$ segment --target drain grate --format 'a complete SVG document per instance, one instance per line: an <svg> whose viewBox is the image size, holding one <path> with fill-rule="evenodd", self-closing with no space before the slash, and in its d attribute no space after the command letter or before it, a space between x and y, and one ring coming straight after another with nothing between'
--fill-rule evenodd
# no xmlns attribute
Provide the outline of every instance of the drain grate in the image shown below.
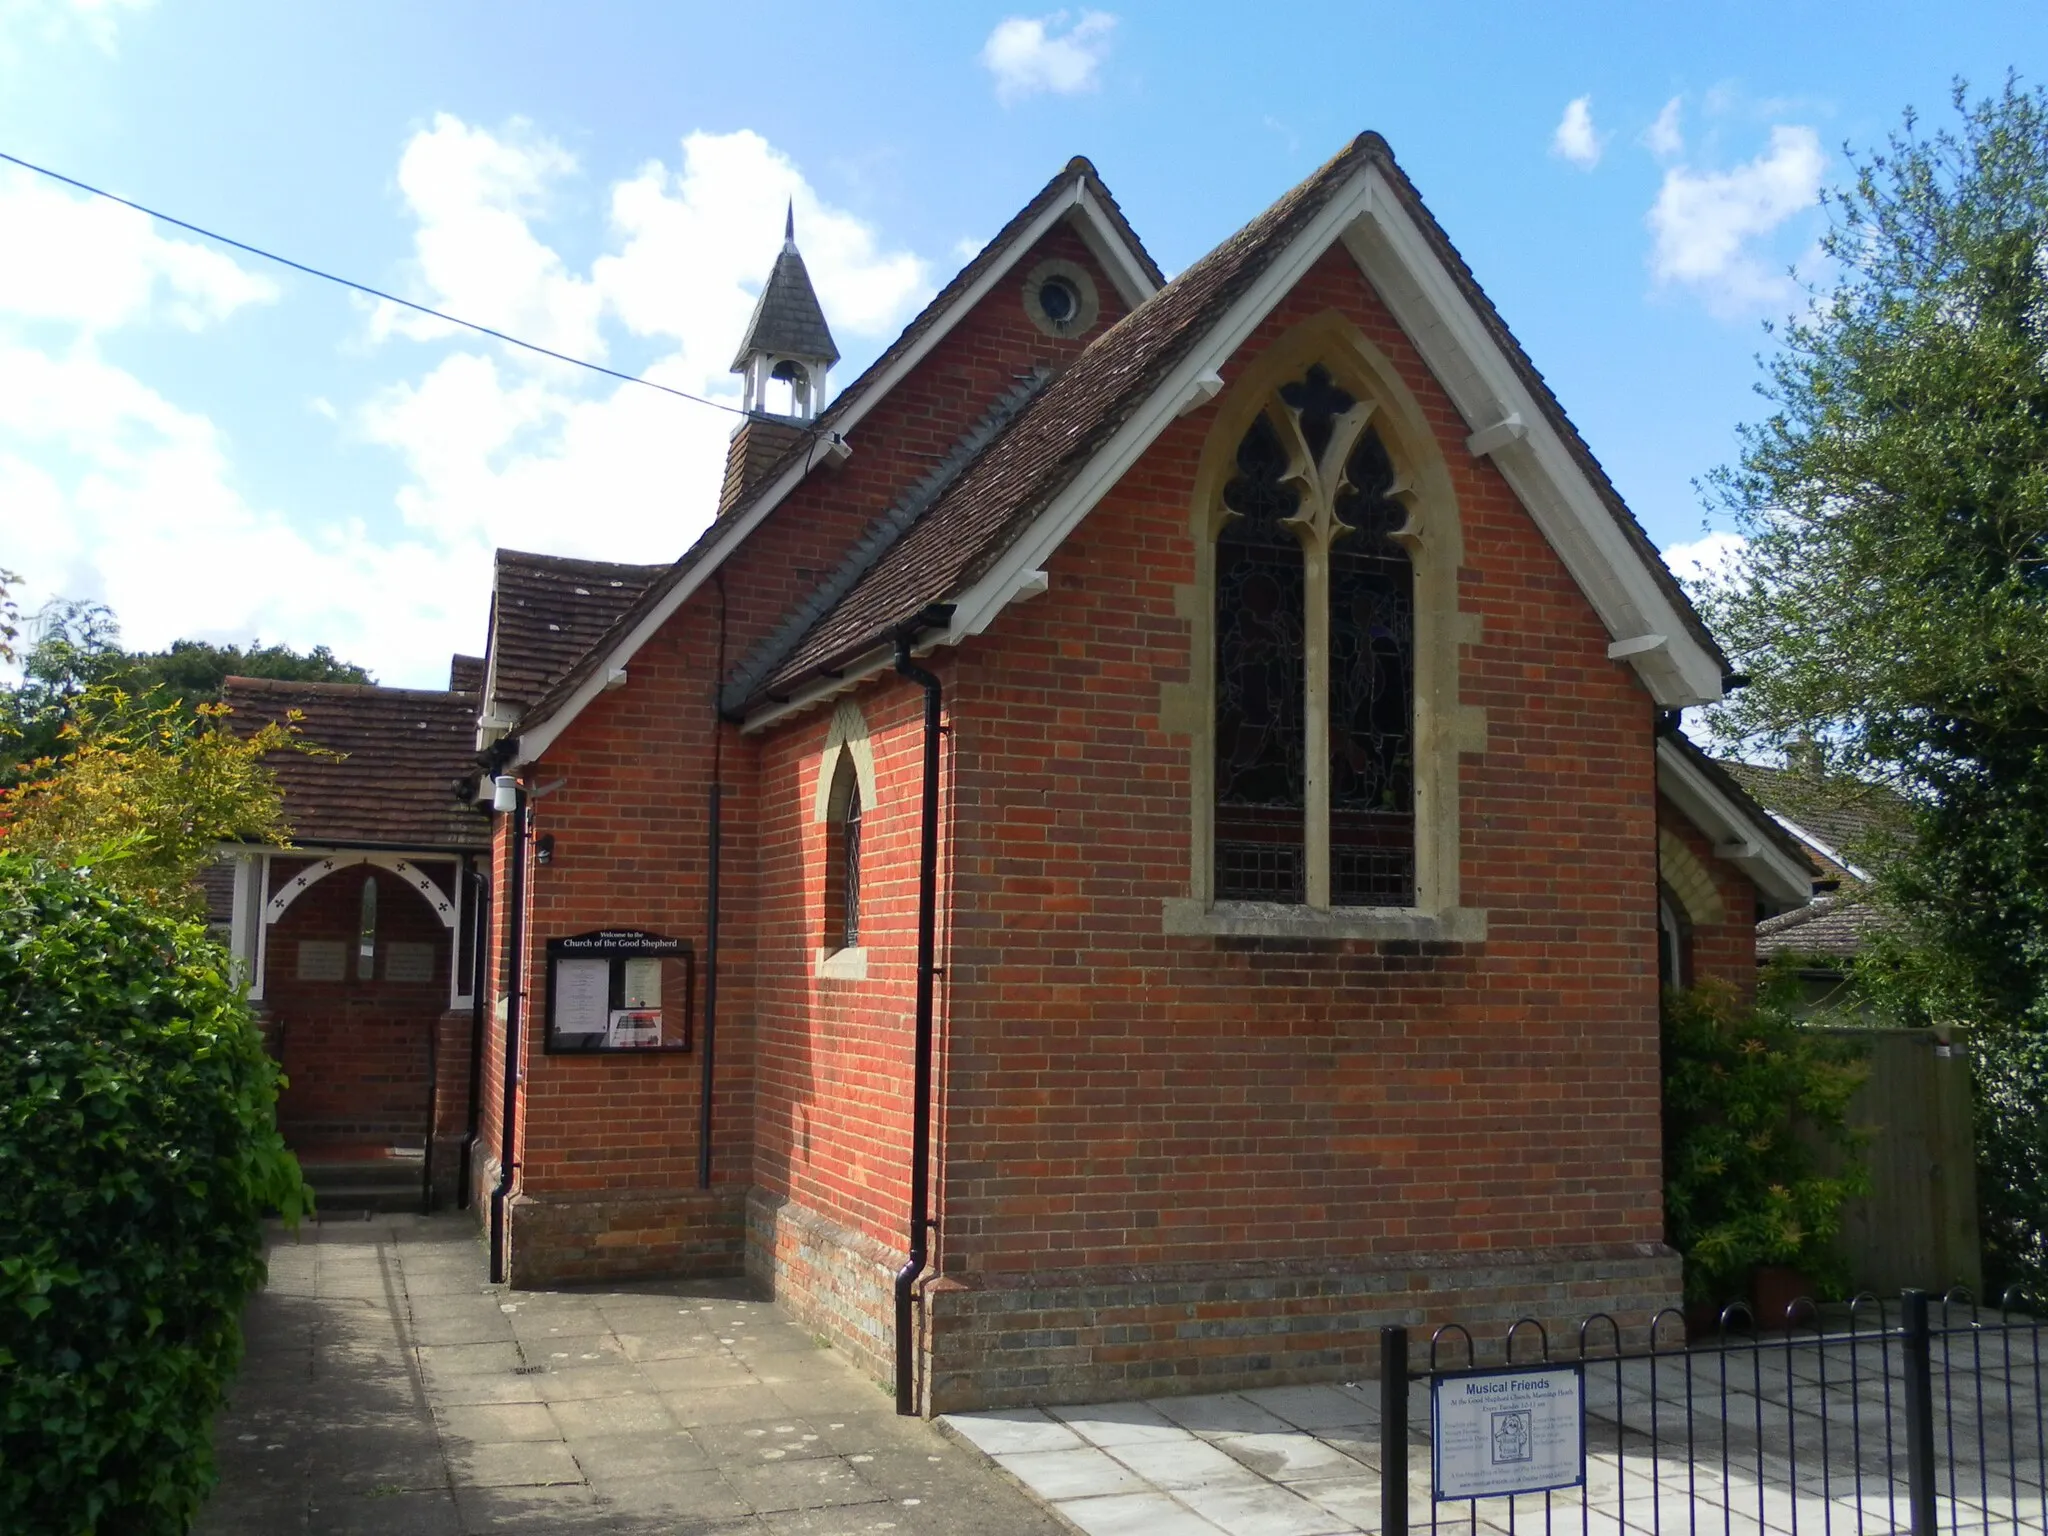
<svg viewBox="0 0 2048 1536"><path fill-rule="evenodd" d="M512 1373L524 1375L541 1373L545 1371L545 1366L538 1364L525 1364L513 1368Z"/></svg>

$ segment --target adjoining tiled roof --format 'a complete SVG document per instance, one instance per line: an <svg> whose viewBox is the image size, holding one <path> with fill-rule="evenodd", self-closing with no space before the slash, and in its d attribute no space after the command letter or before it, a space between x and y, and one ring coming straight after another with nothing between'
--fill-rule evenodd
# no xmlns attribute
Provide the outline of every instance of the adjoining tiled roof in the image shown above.
<svg viewBox="0 0 2048 1536"><path fill-rule="evenodd" d="M231 728L246 735L297 710L302 739L342 757L280 751L266 759L280 783L292 839L301 846L384 846L397 848L479 850L489 846L488 816L457 794L473 785L479 770L473 745L478 696L467 693L229 677L223 691Z"/></svg>
<svg viewBox="0 0 2048 1536"><path fill-rule="evenodd" d="M614 618L606 631L543 692L533 698L520 724L523 729L547 720L591 674L618 641L708 556L719 540L784 473L831 438L848 414L983 276L1001 258L1009 244L1064 198L1070 198L1076 185L1084 186L1155 283L1164 283L1164 275L1143 246L1090 161L1077 155L1050 181L945 285L880 356L844 390L787 452L758 478L757 489L706 529L692 547L647 586L635 603Z"/></svg>
<svg viewBox="0 0 2048 1536"><path fill-rule="evenodd" d="M486 675L486 662L484 658L457 653L450 657L449 691L481 694Z"/></svg>
<svg viewBox="0 0 2048 1536"><path fill-rule="evenodd" d="M761 291L731 369L740 372L751 354L762 352L802 359L836 362L840 355L793 237L793 208L785 239L769 277Z"/></svg>
<svg viewBox="0 0 2048 1536"><path fill-rule="evenodd" d="M946 490L964 473L1051 378L1049 370L1034 370L999 397L993 408L890 508L874 520L829 577L785 617L783 623L733 669L721 688L721 706L727 709L740 708L762 680L775 672L820 616L831 609Z"/></svg>
<svg viewBox="0 0 2048 1536"><path fill-rule="evenodd" d="M955 595L986 571L1043 507L1068 484L1235 301L1363 165L1378 165L1489 330L1683 620L1713 657L1723 656L1683 592L1581 439L1377 134L1367 133L1102 335L1040 396L1011 429L812 631L757 694L757 700L779 697L804 679L869 650L934 603Z"/></svg>
<svg viewBox="0 0 2048 1536"><path fill-rule="evenodd" d="M1895 929L1895 919L1868 901L1822 896L1806 907L1769 918L1757 925L1757 951L1760 961L1788 955L1843 960L1853 959L1874 936Z"/></svg>
<svg viewBox="0 0 2048 1536"><path fill-rule="evenodd" d="M491 703L519 709L537 700L590 649L621 613L626 612L666 567L659 565L635 565L558 557L502 549L497 551L491 637Z"/></svg>
<svg viewBox="0 0 2048 1536"><path fill-rule="evenodd" d="M1872 862L1881 860L1886 842L1903 832L1908 804L1888 787L1840 777L1825 778L1797 770L1723 760L1721 767L1771 812L1791 822L1826 845L1839 857L1832 861L1817 853L1832 876L1854 878L1842 860L1868 870Z"/></svg>

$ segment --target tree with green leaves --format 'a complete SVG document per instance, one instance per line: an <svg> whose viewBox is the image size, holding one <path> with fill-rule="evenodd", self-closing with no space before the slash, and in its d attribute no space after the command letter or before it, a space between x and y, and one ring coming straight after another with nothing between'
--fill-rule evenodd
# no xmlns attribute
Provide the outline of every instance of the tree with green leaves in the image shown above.
<svg viewBox="0 0 2048 1536"><path fill-rule="evenodd" d="M1717 712L1716 729L1755 748L1790 750L1836 782L1861 780L1898 790L1914 808L1911 830L1885 858L1878 894L1903 915L1902 938L1870 964L1877 999L1905 1022L1964 1022L1976 1029L1988 1270L2003 1280L2048 1284L2048 692L2048 96L2009 77L2000 94L1973 101L1959 82L1951 124L1929 131L1911 112L1881 151L1854 156L1854 181L1829 195L1824 251L1834 275L1806 313L1783 326L1760 387L1771 413L1743 431L1743 455L1712 482L1747 543L1733 569L1704 596L1711 620L1751 682Z"/></svg>

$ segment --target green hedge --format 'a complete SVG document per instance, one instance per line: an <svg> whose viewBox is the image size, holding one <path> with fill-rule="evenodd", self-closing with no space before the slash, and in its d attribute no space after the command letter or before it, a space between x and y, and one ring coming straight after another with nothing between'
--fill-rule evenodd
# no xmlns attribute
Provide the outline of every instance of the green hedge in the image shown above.
<svg viewBox="0 0 2048 1536"><path fill-rule="evenodd" d="M271 1210L297 1217L304 1186L274 1124L278 1077L220 948L199 926L146 908L91 878L0 851L0 1383L0 1530L12 1536L144 1536L186 1532L213 1480L210 1424L240 1357L239 1313L263 1277L261 1220Z"/></svg>

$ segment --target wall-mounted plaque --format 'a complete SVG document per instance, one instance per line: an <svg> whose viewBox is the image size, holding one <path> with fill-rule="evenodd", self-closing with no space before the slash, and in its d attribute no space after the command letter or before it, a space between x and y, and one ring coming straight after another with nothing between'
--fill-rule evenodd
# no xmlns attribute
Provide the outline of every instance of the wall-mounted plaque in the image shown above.
<svg viewBox="0 0 2048 1536"><path fill-rule="evenodd" d="M435 977L435 945L429 943L393 941L385 945L385 980L394 983L431 983Z"/></svg>
<svg viewBox="0 0 2048 1536"><path fill-rule="evenodd" d="M551 1054L613 1052L673 1052L690 1050L694 995L694 952L689 942L633 929L607 929L547 941L547 1023L544 1048Z"/></svg>
<svg viewBox="0 0 2048 1536"><path fill-rule="evenodd" d="M300 940L297 946L296 979L317 982L339 982L344 979L348 954L348 943L340 940Z"/></svg>

